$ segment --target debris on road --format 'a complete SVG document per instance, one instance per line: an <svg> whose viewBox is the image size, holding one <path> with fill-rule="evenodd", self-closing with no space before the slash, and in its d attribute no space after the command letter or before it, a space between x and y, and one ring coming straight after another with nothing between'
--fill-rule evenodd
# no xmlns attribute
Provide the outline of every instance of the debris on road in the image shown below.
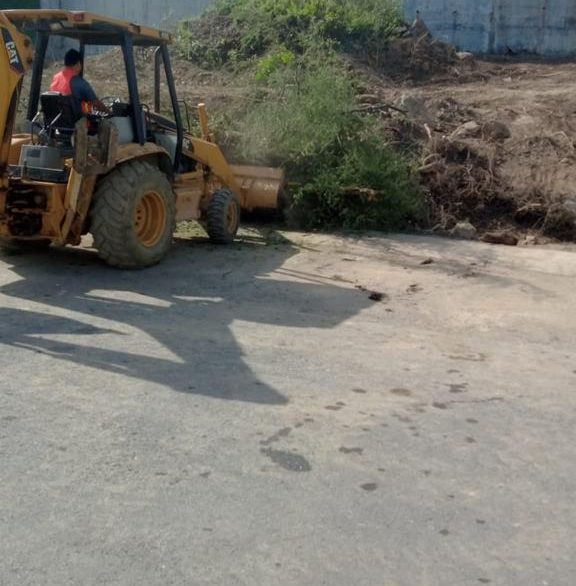
<svg viewBox="0 0 576 586"><path fill-rule="evenodd" d="M517 246L519 242L519 238L513 233L506 231L501 232L488 232L483 235L480 240L486 243L503 245L512 246Z"/></svg>
<svg viewBox="0 0 576 586"><path fill-rule="evenodd" d="M477 229L469 222L460 222L451 230L450 234L453 238L467 240L473 240L477 238Z"/></svg>

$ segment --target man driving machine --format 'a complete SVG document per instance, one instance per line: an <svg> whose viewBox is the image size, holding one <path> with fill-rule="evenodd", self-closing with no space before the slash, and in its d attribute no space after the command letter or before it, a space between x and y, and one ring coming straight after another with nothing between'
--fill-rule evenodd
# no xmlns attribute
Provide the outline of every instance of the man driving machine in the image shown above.
<svg viewBox="0 0 576 586"><path fill-rule="evenodd" d="M70 49L65 55L64 63L65 67L61 71L54 75L49 91L57 92L65 96L73 96L78 113L87 114L92 114L94 111L108 113L109 109L99 100L91 85L82 77L83 66L81 53L74 49Z"/></svg>

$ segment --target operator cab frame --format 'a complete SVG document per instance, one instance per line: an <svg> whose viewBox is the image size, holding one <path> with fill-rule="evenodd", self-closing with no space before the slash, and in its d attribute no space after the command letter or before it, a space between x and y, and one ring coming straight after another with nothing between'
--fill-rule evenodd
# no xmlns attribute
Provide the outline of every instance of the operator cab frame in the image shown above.
<svg viewBox="0 0 576 586"><path fill-rule="evenodd" d="M129 136L132 142L142 145L152 140L168 150L172 163L173 174L177 174L181 167L184 136L184 126L177 94L168 46L173 39L169 33L86 12L51 10L9 10L5 13L23 32L35 36L35 52L26 119L30 124L38 117L42 96L42 82L49 40L53 37L61 37L77 41L83 60L88 46L120 47L122 51L130 104L119 104L111 116L130 118L132 132ZM145 113L139 92L134 53L135 47L155 48L154 73L154 111ZM160 79L163 70L170 99L172 121L160 115ZM171 132L177 140L161 143L155 134L151 140L147 130L147 122Z"/></svg>

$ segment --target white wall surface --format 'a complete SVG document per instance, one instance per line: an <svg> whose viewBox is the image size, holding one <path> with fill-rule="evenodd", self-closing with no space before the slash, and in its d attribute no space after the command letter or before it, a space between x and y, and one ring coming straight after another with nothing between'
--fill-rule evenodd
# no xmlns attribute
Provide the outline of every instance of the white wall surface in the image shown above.
<svg viewBox="0 0 576 586"><path fill-rule="evenodd" d="M454 44L460 49L480 53L505 53L509 49L516 52L527 52L551 56L567 56L576 54L576 0L405 0L405 11L408 19L414 19L418 13L437 37Z"/></svg>
<svg viewBox="0 0 576 586"><path fill-rule="evenodd" d="M212 0L41 0L42 8L55 8L93 12L128 20L136 23L160 27L166 26L179 19L199 14Z"/></svg>

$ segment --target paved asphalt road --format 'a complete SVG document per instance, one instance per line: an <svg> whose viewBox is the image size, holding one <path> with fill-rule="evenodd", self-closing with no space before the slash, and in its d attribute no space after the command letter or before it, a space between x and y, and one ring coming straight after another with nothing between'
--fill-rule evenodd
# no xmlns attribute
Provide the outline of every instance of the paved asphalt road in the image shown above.
<svg viewBox="0 0 576 586"><path fill-rule="evenodd" d="M54 250L50 255L0 256L0 585L5 586L202 585L221 586L573 586L576 582L576 253L570 248L509 248L420 237L363 238L248 233L241 244L220 249L201 242L180 242L164 265L142 272L115 271L102 265L90 249Z"/></svg>

